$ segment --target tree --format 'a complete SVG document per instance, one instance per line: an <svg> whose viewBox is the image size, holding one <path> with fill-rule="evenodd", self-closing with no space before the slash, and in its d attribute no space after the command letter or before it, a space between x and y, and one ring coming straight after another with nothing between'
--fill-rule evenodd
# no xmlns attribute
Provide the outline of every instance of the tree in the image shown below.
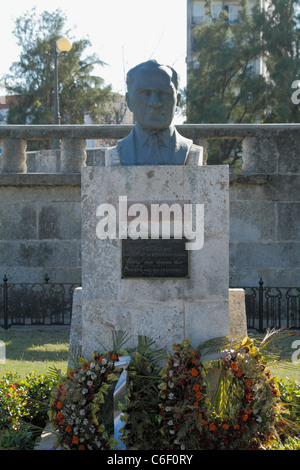
<svg viewBox="0 0 300 470"><path fill-rule="evenodd" d="M187 123L231 123L276 122L299 122L300 118L299 110L291 101L291 86L294 79L288 82L299 71L298 40L298 31L296 21L293 21L295 4L300 0L271 0L271 4L267 10L261 10L257 4L251 11L246 0L239 0L240 9L239 18L235 22L230 21L226 10L222 11L217 19L211 14L211 0L206 0L206 9L210 21L196 28L194 32L194 50L196 62L188 70L189 77L186 92L186 105ZM240 158L240 141L228 140L218 144L211 142L210 163L219 163L224 162L234 165ZM255 67L258 57L267 68L267 74L256 73Z"/></svg>
<svg viewBox="0 0 300 470"><path fill-rule="evenodd" d="M267 108L267 112L264 117L263 122L272 122L293 123L300 122L300 108L292 102L291 97L292 91L291 87L296 78L299 78L300 71L299 44L300 37L299 20L299 13L297 13L300 4L300 0L273 0L272 3L266 13L259 11L256 7L255 16L255 21L261 32L263 51L268 72L268 79L271 85L272 91L270 104Z"/></svg>
<svg viewBox="0 0 300 470"><path fill-rule="evenodd" d="M4 77L4 82L9 93L18 96L17 103L10 107L7 122L14 124L53 124L54 92L54 50L57 41L60 37L70 35L65 29L66 18L59 9L52 13L45 11L38 17L35 8L17 19L14 33L22 50L19 61L12 64L9 74ZM111 86L104 86L104 80L93 73L94 68L105 64L95 55L89 55L83 59L83 55L90 43L87 39L73 41L70 53L59 53L59 93L61 120L62 124L84 124L84 115L89 114L94 122L98 122L105 113L105 104L112 98Z"/></svg>

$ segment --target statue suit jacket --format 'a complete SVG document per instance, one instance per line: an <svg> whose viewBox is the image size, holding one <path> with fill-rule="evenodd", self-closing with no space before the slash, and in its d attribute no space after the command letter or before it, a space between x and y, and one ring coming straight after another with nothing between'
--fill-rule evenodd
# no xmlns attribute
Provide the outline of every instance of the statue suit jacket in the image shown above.
<svg viewBox="0 0 300 470"><path fill-rule="evenodd" d="M154 134L155 148L159 147L158 152L151 146L153 142L152 138L153 134L146 132L136 124L128 136L118 142L118 146L106 149L105 162L105 166L118 165L128 166L131 165L181 165L185 164L198 166L203 164L203 147L198 146L193 144L192 140L186 138L180 135L173 125L168 129L157 134Z"/></svg>

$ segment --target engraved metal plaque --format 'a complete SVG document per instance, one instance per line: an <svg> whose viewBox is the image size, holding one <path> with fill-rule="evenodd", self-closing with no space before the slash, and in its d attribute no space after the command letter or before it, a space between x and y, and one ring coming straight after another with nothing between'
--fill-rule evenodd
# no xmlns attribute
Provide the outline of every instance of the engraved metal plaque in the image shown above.
<svg viewBox="0 0 300 470"><path fill-rule="evenodd" d="M180 239L149 239L129 239L122 239L122 278L189 278L189 250L185 250L185 243L188 241L184 238Z"/></svg>

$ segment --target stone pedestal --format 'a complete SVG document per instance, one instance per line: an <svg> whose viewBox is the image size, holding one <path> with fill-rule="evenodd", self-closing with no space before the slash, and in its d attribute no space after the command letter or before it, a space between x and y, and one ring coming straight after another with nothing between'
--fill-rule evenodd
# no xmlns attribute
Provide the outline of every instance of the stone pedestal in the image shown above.
<svg viewBox="0 0 300 470"><path fill-rule="evenodd" d="M112 333L120 329L132 337L127 343L128 347L136 347L138 335L144 335L155 341L158 348L163 347L170 350L174 342L179 342L188 337L195 346L201 342L216 337L230 335L228 299L229 273L229 215L228 168L224 166L206 166L202 167L184 166L161 166L159 167L82 167L82 286L81 299L82 321L82 352L86 357L95 350L110 349L112 345ZM100 239L96 232L100 220L98 207L104 204L110 204L118 213L120 196L126 196L128 204L141 203L148 207L152 203L189 203L195 208L197 204L204 205L204 243L200 249L189 250L189 276L183 279L169 278L122 278L122 241L119 237L119 217L117 217L116 239Z"/></svg>

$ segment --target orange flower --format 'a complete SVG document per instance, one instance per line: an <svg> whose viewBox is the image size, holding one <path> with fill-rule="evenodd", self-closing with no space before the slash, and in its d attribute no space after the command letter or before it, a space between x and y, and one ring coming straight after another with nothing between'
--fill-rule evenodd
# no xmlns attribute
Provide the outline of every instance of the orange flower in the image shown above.
<svg viewBox="0 0 300 470"><path fill-rule="evenodd" d="M72 443L74 444L78 444L78 440L77 436L74 435L72 439Z"/></svg>
<svg viewBox="0 0 300 470"><path fill-rule="evenodd" d="M199 413L198 416L200 418L204 417L203 416L202 413Z"/></svg>
<svg viewBox="0 0 300 470"><path fill-rule="evenodd" d="M216 429L216 426L212 423L209 424L209 428L212 432L213 431Z"/></svg>
<svg viewBox="0 0 300 470"><path fill-rule="evenodd" d="M115 354L113 354L111 358L113 361L117 361L118 360L118 356Z"/></svg>
<svg viewBox="0 0 300 470"><path fill-rule="evenodd" d="M79 444L78 450L85 450L85 446L81 444L80 446Z"/></svg>
<svg viewBox="0 0 300 470"><path fill-rule="evenodd" d="M60 420L63 418L63 414L60 412L58 412L56 416L57 419Z"/></svg>
<svg viewBox="0 0 300 470"><path fill-rule="evenodd" d="M243 373L242 370L238 369L237 372L237 376L240 377L241 377Z"/></svg>
<svg viewBox="0 0 300 470"><path fill-rule="evenodd" d="M250 414L252 411L252 409L251 408L247 408L245 411L246 414Z"/></svg>
<svg viewBox="0 0 300 470"><path fill-rule="evenodd" d="M248 418L248 416L249 415L245 414L243 416L243 421L245 421L246 422Z"/></svg>
<svg viewBox="0 0 300 470"><path fill-rule="evenodd" d="M195 384L193 387L194 392L195 391L198 391L200 387L200 385L199 384Z"/></svg>
<svg viewBox="0 0 300 470"><path fill-rule="evenodd" d="M237 424L236 424L232 427L237 430L239 429L239 425Z"/></svg>
<svg viewBox="0 0 300 470"><path fill-rule="evenodd" d="M232 369L235 370L237 370L237 366L236 362L231 362L231 364L230 364Z"/></svg>
<svg viewBox="0 0 300 470"><path fill-rule="evenodd" d="M199 399L200 399L202 394L200 394L202 393L198 391L196 394L196 398Z"/></svg>
<svg viewBox="0 0 300 470"><path fill-rule="evenodd" d="M60 409L61 409L63 405L59 400L57 403L57 408Z"/></svg>
<svg viewBox="0 0 300 470"><path fill-rule="evenodd" d="M203 425L204 427L207 423L207 421L203 420L201 422L202 427Z"/></svg>
<svg viewBox="0 0 300 470"><path fill-rule="evenodd" d="M68 425L65 429L66 432L71 432L72 430L71 426Z"/></svg>
<svg viewBox="0 0 300 470"><path fill-rule="evenodd" d="M225 422L222 426L223 428L227 430L228 428L229 430L229 425L226 423Z"/></svg>
<svg viewBox="0 0 300 470"><path fill-rule="evenodd" d="M191 350L189 350L189 353L195 355L195 351Z"/></svg>
<svg viewBox="0 0 300 470"><path fill-rule="evenodd" d="M191 371L191 375L195 377L196 376L198 375L198 370L196 368L192 368Z"/></svg>
<svg viewBox="0 0 300 470"><path fill-rule="evenodd" d="M198 405L199 407L198 402L194 402L194 407L198 407Z"/></svg>
<svg viewBox="0 0 300 470"><path fill-rule="evenodd" d="M251 399L252 395L251 393L248 393L245 395L246 399Z"/></svg>
<svg viewBox="0 0 300 470"><path fill-rule="evenodd" d="M248 379L246 379L245 382L245 386L248 388L252 387L251 386L251 381Z"/></svg>

